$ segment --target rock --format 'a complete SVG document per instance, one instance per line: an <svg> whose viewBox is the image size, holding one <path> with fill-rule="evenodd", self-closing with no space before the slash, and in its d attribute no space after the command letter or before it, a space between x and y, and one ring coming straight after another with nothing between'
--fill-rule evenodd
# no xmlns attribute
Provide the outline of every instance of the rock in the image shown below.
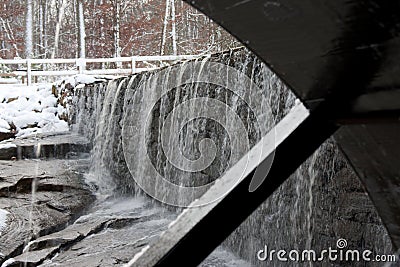
<svg viewBox="0 0 400 267"><path fill-rule="evenodd" d="M9 132L5 132L7 133L0 132L0 141L6 140L11 138L15 138L15 132L11 131Z"/></svg>
<svg viewBox="0 0 400 267"><path fill-rule="evenodd" d="M0 263L21 253L25 244L34 238L40 236L62 229L78 217L93 202L95 198L89 189L85 184L81 173L87 164L87 160L57 160L43 161L26 160L22 161L0 161L0 209L8 210L7 225L0 235L0 253L4 256ZM41 260L42 256L32 254L32 265L37 260ZM23 259L18 258L18 263ZM39 254L43 255L44 251Z"/></svg>
<svg viewBox="0 0 400 267"><path fill-rule="evenodd" d="M53 84L52 87L52 93L57 99L58 95L58 91L57 88L55 84Z"/></svg>
<svg viewBox="0 0 400 267"><path fill-rule="evenodd" d="M57 249L57 247L53 247L41 250L32 252L28 252L13 258L13 262L10 264L6 266L9 267L13 267L13 266L17 267L22 265L25 266L36 266L43 262L49 255L53 255Z"/></svg>
<svg viewBox="0 0 400 267"><path fill-rule="evenodd" d="M23 138L18 138L11 141L0 143L0 160L9 160L14 157L18 159L43 158L64 158L69 156L73 156L77 154L87 153L90 152L91 146L87 138L81 136L70 132L63 133L41 134Z"/></svg>
<svg viewBox="0 0 400 267"><path fill-rule="evenodd" d="M7 144L0 144L0 160L12 160L13 157L16 158L17 152L17 146L11 143Z"/></svg>
<svg viewBox="0 0 400 267"><path fill-rule="evenodd" d="M27 123L26 127L22 127L21 129L36 128L38 126L38 122L34 122L36 123L28 124Z"/></svg>
<svg viewBox="0 0 400 267"><path fill-rule="evenodd" d="M149 243L155 241L158 235L167 228L176 215L150 203L146 199L131 198L110 199L98 203L85 215L80 218L73 224L60 231L38 238L30 243L22 254L13 259L19 264L42 264L39 266L85 266L89 267L100 266L120 266L128 262ZM243 267L251 265L234 257L231 253L219 249L205 260L201 266L212 266L216 267L231 266Z"/></svg>
<svg viewBox="0 0 400 267"><path fill-rule="evenodd" d="M7 98L9 99L5 102L8 103L12 102L18 99L18 97L14 97L14 99L12 96L11 98Z"/></svg>

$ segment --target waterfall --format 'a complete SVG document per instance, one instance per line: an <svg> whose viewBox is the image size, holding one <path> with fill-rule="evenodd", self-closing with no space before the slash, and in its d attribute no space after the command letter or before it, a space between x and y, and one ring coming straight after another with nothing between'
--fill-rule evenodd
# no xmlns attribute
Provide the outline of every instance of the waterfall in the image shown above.
<svg viewBox="0 0 400 267"><path fill-rule="evenodd" d="M273 93L255 89L261 85L263 77L259 78L258 84L253 85L242 77L246 75L259 75L266 70L254 64L257 59L253 55L245 54L242 49L228 54L222 54L212 57L207 57L173 66L159 71L144 73L133 78L137 82L131 82L132 86L126 88L122 129L125 157L132 176L140 187L148 194L162 202L176 206L186 206L199 197L230 167L234 165L275 123L274 112L268 105ZM243 57L243 62L238 63L231 61L233 54ZM274 75L269 71L266 75L267 79Z"/></svg>
<svg viewBox="0 0 400 267"><path fill-rule="evenodd" d="M296 98L284 84L266 65L245 49L238 49L178 64L173 66L107 82L91 85L75 91L74 129L93 141L92 166L88 179L105 195L147 195L160 202L177 207L184 207L200 196L211 186L266 133L292 109ZM340 152L333 139L325 143L264 203L222 244L256 266L266 266L256 258L256 252L266 245L272 249L322 249L335 246L337 238L347 238L350 248L368 248L377 253L391 252L390 240L362 186ZM273 262L274 266L288 266L280 262ZM308 266L313 264L298 262L298 266Z"/></svg>
<svg viewBox="0 0 400 267"><path fill-rule="evenodd" d="M92 142L93 146L91 154L91 167L89 172L86 176L87 180L97 191L99 195L108 196L118 194L129 194L133 191L132 186L131 179L125 177L128 173L123 156L121 144L121 129L120 122L123 110L123 105L126 82L126 78L121 78L102 83L94 84L90 85L83 89L75 91L74 104L73 106L77 108L71 116L74 123L72 129L85 136Z"/></svg>

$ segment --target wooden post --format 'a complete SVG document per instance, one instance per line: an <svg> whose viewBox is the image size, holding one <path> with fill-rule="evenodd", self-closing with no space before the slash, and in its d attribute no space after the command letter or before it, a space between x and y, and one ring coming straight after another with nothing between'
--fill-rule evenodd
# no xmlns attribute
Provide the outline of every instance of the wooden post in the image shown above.
<svg viewBox="0 0 400 267"><path fill-rule="evenodd" d="M132 57L131 60L131 69L133 75L136 71L136 57Z"/></svg>
<svg viewBox="0 0 400 267"><path fill-rule="evenodd" d="M84 72L86 68L86 62L84 58L78 58L77 60L76 58L76 63L78 70L79 74L84 74Z"/></svg>
<svg viewBox="0 0 400 267"><path fill-rule="evenodd" d="M27 67L27 84L29 87L32 83L32 72L31 59L27 59L26 61Z"/></svg>

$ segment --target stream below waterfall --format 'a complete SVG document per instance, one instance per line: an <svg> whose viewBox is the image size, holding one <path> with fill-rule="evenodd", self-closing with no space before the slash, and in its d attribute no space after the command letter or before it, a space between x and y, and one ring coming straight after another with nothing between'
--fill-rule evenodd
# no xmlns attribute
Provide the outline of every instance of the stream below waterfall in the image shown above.
<svg viewBox="0 0 400 267"><path fill-rule="evenodd" d="M83 240L75 241L53 256L52 258L45 261L39 266L116 266L127 263L139 251L159 236L177 216L177 214L155 204L151 201L143 197L117 198L114 197L97 201L86 214L78 218L74 223L63 230L53 234L64 238L73 235L77 232L90 232ZM208 266L221 267L225 266L242 267L251 266L250 264L238 258L228 251L222 248L217 248L200 266Z"/></svg>
<svg viewBox="0 0 400 267"><path fill-rule="evenodd" d="M24 244L20 250L17 246L14 251L8 253L8 259L3 262L2 267L11 266L75 266L79 267L104 266L121 266L127 263L143 248L155 240L169 225L177 217L178 212L162 206L147 196L135 196L100 193L96 184L88 178L92 176L90 165L90 159L86 157L69 159L25 160L2 164L2 176L13 180L15 170L24 177L24 170L32 175L32 179L28 175L17 181L18 187L17 195L4 203L5 198L0 199L0 206L12 207L9 212L4 214L5 228L1 236L0 252L7 256L6 251L15 244ZM200 265L221 267L226 266L252 266L220 246ZM7 192L13 193L13 186L0 190L2 196ZM55 227L56 221L60 221L59 225ZM66 190L70 186L72 191ZM64 212L67 217L63 219Z"/></svg>

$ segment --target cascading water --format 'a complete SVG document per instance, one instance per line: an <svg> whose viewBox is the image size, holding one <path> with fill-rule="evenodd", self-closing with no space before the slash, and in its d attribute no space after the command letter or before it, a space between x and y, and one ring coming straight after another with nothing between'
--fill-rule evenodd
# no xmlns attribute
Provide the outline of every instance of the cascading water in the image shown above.
<svg viewBox="0 0 400 267"><path fill-rule="evenodd" d="M143 194L140 187L136 186L125 162L124 152L130 148L123 147L124 127L137 117L131 112L142 112L144 106L148 105L152 94L158 91L151 88L168 85L168 80L177 78L166 69L166 75L160 79L153 73L144 74L139 77L134 76L111 81L107 85L101 84L76 91L75 106L78 107L76 113L72 114L75 122L74 129L87 136L94 143L91 155L91 167L86 180L92 184L96 190L99 200L82 220L91 222L100 219L99 215L111 218L119 217L128 212L134 214L140 214L144 216L151 211L159 213L158 217L170 220L176 215L173 211L166 209L156 209L147 198L148 204L134 205L137 201L133 196L140 199L138 195ZM157 114L150 123L150 127L157 127L156 133L162 132L162 125L157 123L158 116L162 117L162 114L168 114L171 110L171 103L177 103L183 99L197 95L187 86L179 89L183 92L177 91L161 99L152 110ZM196 142L192 136L193 132L206 132L206 128L210 126L202 120L184 129L185 137L175 136L183 141L180 144L185 152L193 150L192 142ZM156 167L166 173L173 173L172 166L166 166L162 153L157 153L154 158ZM224 257L224 261L233 259L231 254L218 250L203 266L222 266L218 264L210 264L220 257ZM171 138L164 140L158 135L150 135L150 140L159 144L165 141L169 143L175 143L177 139ZM163 226L159 224L156 229L150 230L156 223L148 222L148 231L158 233ZM145 177L146 168L142 166L143 160L138 160L138 172ZM179 183L191 182L189 174L185 180L175 176L169 176L174 179ZM139 88L141 87L150 93L150 97L141 95ZM135 151L135 155L141 157L147 156L140 151ZM164 190L161 185L154 185L160 192ZM136 134L145 128L140 126L136 128ZM149 184L153 182L150 177L146 176ZM186 196L182 194L175 197L180 198ZM109 206L114 206L114 210L110 211ZM140 121L138 122L146 122L146 118ZM81 218L75 223L80 224ZM247 263L240 263L239 267ZM139 139L134 137L133 142ZM192 106L194 113L196 107ZM232 263L238 263L234 259ZM207 176L202 174L201 178ZM207 62L207 58L203 62Z"/></svg>
<svg viewBox="0 0 400 267"><path fill-rule="evenodd" d="M312 230L312 226L311 221L313 213L313 188L316 176L318 175L318 171L316 166L318 154L318 152L311 157L309 166L308 167L308 175L310 179L309 181L308 192L308 199L307 222L307 234L306 249L310 250L313 249L312 244L313 235Z"/></svg>
<svg viewBox="0 0 400 267"><path fill-rule="evenodd" d="M276 257L271 261L260 261L255 253L267 247L269 251L282 249L288 251L295 250L300 252L311 249L319 252L330 247L336 250L337 240L346 239L348 249L357 249L361 251L368 249L378 254L390 254L392 250L390 240L373 206L359 181L341 154L333 140L329 140L319 149L269 198L225 241L225 245L256 266L288 266L287 262L279 261ZM320 262L300 261L289 263L293 266L325 266ZM353 262L340 262L340 266L365 266L365 262ZM377 263L371 263L366 266L381 266ZM326 266L332 266L325 261ZM331 263L335 266L339 263Z"/></svg>
<svg viewBox="0 0 400 267"><path fill-rule="evenodd" d="M295 102L295 97L271 71L253 55L242 48L230 52L202 58L197 61L181 63L175 66L112 81L107 84L96 84L76 92L76 105L78 111L75 115L76 129L93 141L91 180L109 195L135 195L146 193L162 202L180 206L184 206L200 196L219 177L284 116L290 111ZM329 140L304 164L224 242L224 246L257 266L289 266L280 261L264 262L257 259L256 253L265 246L274 249L310 249L321 250L330 246L334 247L338 238L347 238L351 248L368 248L377 253L387 253L391 251L390 241L373 207L357 179L341 155L333 140ZM251 88L242 75L249 77L257 85ZM299 262L292 264L301 266L314 265L309 262ZM215 68L211 67L215 62L222 63ZM227 65L235 70L232 75ZM245 136L239 135L244 130Z"/></svg>
<svg viewBox="0 0 400 267"><path fill-rule="evenodd" d="M126 85L123 78L89 86L83 90L78 90L76 93L74 106L78 107L72 116L74 123L73 130L87 137L93 145L91 156L91 167L89 172L86 176L89 183L96 187L99 194L104 196L115 194L118 188L118 193L131 191L130 186L123 183L122 172L126 167L120 150L121 128L119 124L123 105L122 106L124 92ZM119 177L119 179L112 179L113 176Z"/></svg>

